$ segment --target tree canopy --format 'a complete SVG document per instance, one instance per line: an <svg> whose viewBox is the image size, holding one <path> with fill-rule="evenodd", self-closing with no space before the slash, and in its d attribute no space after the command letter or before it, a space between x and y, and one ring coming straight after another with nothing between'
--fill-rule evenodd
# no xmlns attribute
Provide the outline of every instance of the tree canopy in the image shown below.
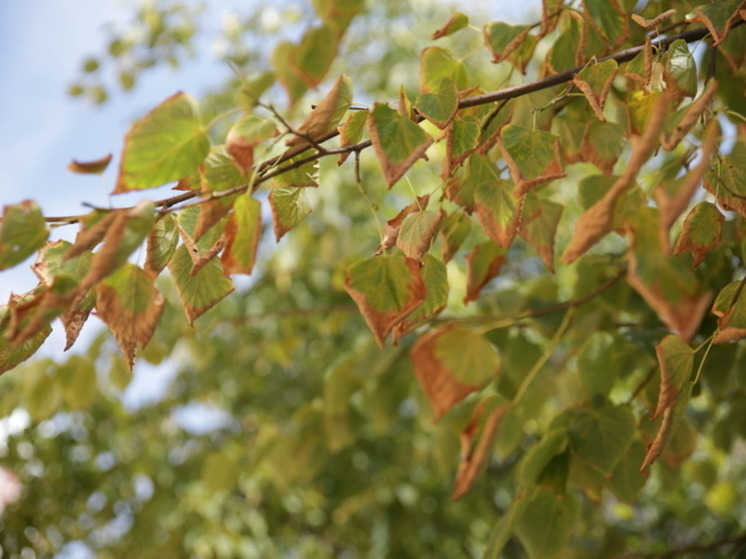
<svg viewBox="0 0 746 559"><path fill-rule="evenodd" d="M314 0L303 21L262 34L255 16L242 19L226 51L236 77L203 99L178 91L133 122L118 156L70 163L70 172L93 175L118 164L113 194L140 192L140 203L51 218L34 199L6 204L0 224L0 270L31 264L39 284L0 307L0 416L25 424L0 444L0 547L10 557L53 556L77 541L101 557L472 557L499 558L718 557L746 549L744 438L746 434L746 184L745 102L746 2L544 0L535 24L519 25L479 20L482 15L359 0ZM86 76L69 91L104 103L108 87L94 76L101 64L116 64L122 89L130 89L154 63L177 62L194 40L193 13L178 5L143 7L138 20L149 32L112 38L107 55L84 62ZM59 321L72 348L83 325L93 314L107 326L88 346L59 359L31 359ZM154 402L126 403L133 367L140 375L156 368L174 373L168 388ZM422 44L397 38L399 29L415 29ZM53 235L62 226L78 228L74 240Z"/></svg>

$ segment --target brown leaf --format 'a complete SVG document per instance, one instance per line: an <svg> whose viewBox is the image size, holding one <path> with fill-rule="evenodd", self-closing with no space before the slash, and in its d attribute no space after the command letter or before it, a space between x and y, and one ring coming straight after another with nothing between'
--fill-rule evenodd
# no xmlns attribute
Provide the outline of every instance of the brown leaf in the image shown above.
<svg viewBox="0 0 746 559"><path fill-rule="evenodd" d="M637 14L631 14L631 19L636 23L645 29L649 29L653 28L657 26L663 21L671 16L676 14L676 9L670 9L660 14L653 19L652 20L648 20Z"/></svg>
<svg viewBox="0 0 746 559"><path fill-rule="evenodd" d="M451 495L451 499L456 500L465 495L472 487L488 458L502 419L509 408L507 404L488 411L486 409L485 400L482 400L476 408L471 421L459 435L461 446L461 458L456 476L454 489ZM486 413L490 414L483 417ZM474 440L478 437L478 441Z"/></svg>
<svg viewBox="0 0 746 559"><path fill-rule="evenodd" d="M65 255L65 259L71 259L83 253L92 249L102 241L121 210L114 210L103 212L95 211L90 216L99 219L90 226L85 219L81 222L82 228L76 236L75 242Z"/></svg>
<svg viewBox="0 0 746 559"><path fill-rule="evenodd" d="M652 443L648 447L647 454L639 471L643 472L657 460L661 456L672 433L674 422L674 413L672 408L668 408L664 413L662 422Z"/></svg>
<svg viewBox="0 0 746 559"><path fill-rule="evenodd" d="M315 141L319 139L334 128L352 103L352 85L350 79L344 74L339 77L330 91L324 98L311 112L303 123L298 127L297 132ZM294 135L285 142L290 147L303 145L310 146L309 141L301 136Z"/></svg>
<svg viewBox="0 0 746 559"><path fill-rule="evenodd" d="M387 222L385 230L384 238L374 254L376 256L380 255L394 247L402 224L407 216L414 212L418 212L426 209L429 201L429 194L418 196L415 202L405 207L393 218Z"/></svg>
<svg viewBox="0 0 746 559"><path fill-rule="evenodd" d="M466 294L464 300L464 304L474 301L478 299L482 288L494 278L498 276L506 257L506 250L493 241L488 241L476 245L466 257L467 263L467 283Z"/></svg>
<svg viewBox="0 0 746 559"><path fill-rule="evenodd" d="M718 85L716 80L712 79L708 83L707 87L699 97L687 106L687 111L670 135L666 136L661 139L661 144L665 149L669 151L675 148L697 122L708 107L717 89Z"/></svg>
<svg viewBox="0 0 746 559"><path fill-rule="evenodd" d="M81 162L74 159L68 164L67 169L73 172L81 174L100 174L104 172L108 166L112 158L112 154L111 153L101 158L93 161Z"/></svg>
<svg viewBox="0 0 746 559"><path fill-rule="evenodd" d="M739 6L723 25L722 29L718 29L716 25L705 12L706 6L701 6L694 8L693 12L686 17L686 21L697 21L703 23L707 28L713 39L712 46L715 47L721 44L734 26L740 23L743 18L742 14L746 9L746 2L741 2ZM695 17L689 17L693 14Z"/></svg>

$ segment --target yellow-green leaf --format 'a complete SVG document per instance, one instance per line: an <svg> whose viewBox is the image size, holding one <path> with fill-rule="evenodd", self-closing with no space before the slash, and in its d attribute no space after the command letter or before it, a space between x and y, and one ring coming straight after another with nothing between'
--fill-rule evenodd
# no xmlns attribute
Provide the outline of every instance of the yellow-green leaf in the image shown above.
<svg viewBox="0 0 746 559"><path fill-rule="evenodd" d="M269 197L269 201L273 217L274 228L276 240L279 241L286 233L294 228L305 219L305 217L311 213L312 209L307 199L307 194L304 188L290 187L277 187L272 190Z"/></svg>
<svg viewBox="0 0 746 559"><path fill-rule="evenodd" d="M467 83L467 75L466 70L462 62L448 49L440 47L427 47L421 51L420 56L419 80L421 93L427 93L437 91L443 78L450 78L455 84L458 90L466 89Z"/></svg>
<svg viewBox="0 0 746 559"><path fill-rule="evenodd" d="M226 228L227 239L225 248L221 258L222 264L226 274L240 273L245 274L250 274L253 268L262 232L262 223L261 204L247 192L238 198L233 207L233 212L230 216Z"/></svg>
<svg viewBox="0 0 746 559"><path fill-rule="evenodd" d="M674 254L690 252L694 258L693 267L698 266L704 259L707 253L718 246L721 239L723 226L725 219L723 215L713 203L704 201L696 205L685 218L681 234L674 248Z"/></svg>
<svg viewBox="0 0 746 559"><path fill-rule="evenodd" d="M573 78L573 82L584 95L599 120L606 122L603 110L610 88L616 74L618 66L617 61L610 59L603 62L588 65L584 68Z"/></svg>
<svg viewBox="0 0 746 559"><path fill-rule="evenodd" d="M5 206L3 210L3 218L0 224L0 271L12 267L20 263L36 251L46 240L49 234L49 230L39 207L37 203L30 200L26 200L18 204Z"/></svg>
<svg viewBox="0 0 746 559"><path fill-rule="evenodd" d="M452 79L445 77L442 80L437 93L424 93L418 96L415 102L415 107L420 114L441 129L445 128L455 113L458 106L458 91Z"/></svg>
<svg viewBox="0 0 746 559"><path fill-rule="evenodd" d="M515 195L519 196L525 193L534 186L565 176L562 166L559 153L559 137L551 133L535 129L528 129L508 123L502 130L500 138L500 147L515 183Z"/></svg>

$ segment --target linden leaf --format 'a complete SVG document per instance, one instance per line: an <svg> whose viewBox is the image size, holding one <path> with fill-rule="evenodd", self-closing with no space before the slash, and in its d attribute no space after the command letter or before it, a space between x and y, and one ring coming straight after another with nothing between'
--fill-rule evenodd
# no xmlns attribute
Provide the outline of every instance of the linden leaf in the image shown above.
<svg viewBox="0 0 746 559"><path fill-rule="evenodd" d="M559 495L553 491L542 488L537 488L517 501L512 525L516 535L528 553L529 559L541 559L557 556L566 545L578 514L578 504L572 494Z"/></svg>
<svg viewBox="0 0 746 559"><path fill-rule="evenodd" d="M415 107L420 114L437 126L442 129L446 127L455 114L458 107L458 92L454 82L449 77L444 77L441 82L440 86L437 93L426 93L419 95L415 101Z"/></svg>
<svg viewBox="0 0 746 559"><path fill-rule="evenodd" d="M408 258L420 260L425 253L429 250L430 246L445 212L442 210L428 210L416 212L409 215L403 220L396 242L397 245Z"/></svg>
<svg viewBox="0 0 746 559"><path fill-rule="evenodd" d="M156 187L168 182L179 180L196 170L208 154L210 145L205 128L201 125L197 102L190 96L183 93L177 93L162 103L144 117L136 122L125 136L125 144L122 152L118 178L114 194Z"/></svg>
<svg viewBox="0 0 746 559"><path fill-rule="evenodd" d="M402 255L383 255L360 261L347 269L345 284L345 289L358 306L362 314L372 331L379 346L383 347L386 338L393 328L423 302L426 297L426 288L422 278L420 265L417 261L406 258Z"/></svg>
<svg viewBox="0 0 746 559"><path fill-rule="evenodd" d="M458 250L466 238L471 228L471 223L469 217L462 212L456 211L447 215L441 223L439 235L442 240L442 258L445 263L449 262Z"/></svg>
<svg viewBox="0 0 746 559"><path fill-rule="evenodd" d="M433 142L432 138L419 126L393 109L384 104L376 103L368 118L368 125L369 133L387 184L390 189L418 159L424 156L426 150Z"/></svg>
<svg viewBox="0 0 746 559"><path fill-rule="evenodd" d="M584 0L585 9L590 16L591 25L604 37L609 48L612 48L624 42L629 36L630 32L628 19L623 7L620 4L620 0Z"/></svg>
<svg viewBox="0 0 746 559"><path fill-rule="evenodd" d="M37 203L30 200L26 200L18 204L5 206L3 210L3 217L0 223L0 270L8 269L20 263L36 251L45 242L49 235L49 231L41 211Z"/></svg>
<svg viewBox="0 0 746 559"><path fill-rule="evenodd" d="M294 228L299 224L311 213L312 209L308 201L306 192L304 188L290 187L275 187L269 195L269 201L273 218L275 237L278 242L286 233Z"/></svg>
<svg viewBox="0 0 746 559"><path fill-rule="evenodd" d="M443 78L450 78L455 84L458 90L466 89L467 83L467 74L463 63L448 49L437 47L427 47L420 52L419 84L422 93L427 93L435 91L439 88Z"/></svg>
<svg viewBox="0 0 746 559"><path fill-rule="evenodd" d="M466 294L464 300L464 304L478 299L482 288L492 279L498 275L506 257L506 250L493 241L486 241L475 246L467 256L467 285Z"/></svg>
<svg viewBox="0 0 746 559"><path fill-rule="evenodd" d="M351 113L343 124L339 126L340 140L340 147L347 147L359 143L363 136L368 116L368 110L359 110ZM340 154L338 165L341 165L349 156L351 152L347 151Z"/></svg>
<svg viewBox="0 0 746 559"><path fill-rule="evenodd" d="M174 252L178 243L179 233L174 216L170 213L162 216L157 220L147 238L147 254L144 269L147 272L153 277L157 276L166 267Z"/></svg>
<svg viewBox="0 0 746 559"><path fill-rule="evenodd" d="M469 159L465 186L474 193L474 206L477 216L485 231L492 239L504 248L508 248L512 242L517 232L519 213L517 209L517 202L513 194L514 188L512 181L500 178L495 164L486 156L479 154L473 154Z"/></svg>
<svg viewBox="0 0 746 559"><path fill-rule="evenodd" d="M664 78L667 86L667 90L674 92L677 98L686 97L694 97L697 92L697 70L694 58L688 47L686 41L679 39L671 43L666 53L666 62L664 70Z"/></svg>
<svg viewBox="0 0 746 559"><path fill-rule="evenodd" d="M200 189L202 193L208 196L241 186L245 183L244 174L223 146L217 146L212 148L200 170ZM227 196L223 194L218 199L209 199L199 205L199 212L195 230L191 236L197 241L222 219L230 210L237 194Z"/></svg>
<svg viewBox="0 0 746 559"><path fill-rule="evenodd" d="M32 338L27 340L21 344L15 344L8 340L5 333L7 322L7 308L0 306L0 375L5 372L13 369L24 361L33 356L49 335L53 329L48 325Z"/></svg>
<svg viewBox="0 0 746 559"><path fill-rule="evenodd" d="M337 53L338 39L337 33L327 24L307 31L297 46L290 49L287 61L293 74L307 87L314 88L322 82ZM275 69L281 79L280 69L275 64Z"/></svg>
<svg viewBox="0 0 746 559"><path fill-rule="evenodd" d="M603 62L588 65L573 77L573 82L584 95L590 106L600 121L606 122L603 111L607 96L617 72L618 66L617 61L610 59Z"/></svg>
<svg viewBox="0 0 746 559"><path fill-rule="evenodd" d="M493 22L486 25L483 30L484 41L492 54L492 63L498 63L508 59L520 72L525 74L527 65L538 42L537 37L529 33L534 26L513 26L500 22Z"/></svg>
<svg viewBox="0 0 746 559"><path fill-rule="evenodd" d="M697 7L690 13L685 16L685 21L697 21L702 23L706 26L713 38L713 47L718 45L724 41L732 28L742 20L742 12L746 4L741 0L720 0L704 6Z"/></svg>
<svg viewBox="0 0 746 559"><path fill-rule="evenodd" d="M458 118L452 121L446 129L446 158L447 172L444 170L444 175L451 176L457 166L462 165L465 160L478 146L480 134L480 127L478 121L472 116L468 116L463 118Z"/></svg>
<svg viewBox="0 0 746 559"><path fill-rule="evenodd" d="M257 105L262 94L275 84L275 73L267 71L255 75L243 81L238 93L238 103L244 110L248 112L254 109Z"/></svg>
<svg viewBox="0 0 746 559"><path fill-rule="evenodd" d="M564 207L560 204L550 200L538 199L527 199L524 204L523 215L518 231L525 240L536 249L543 262L549 271L554 273L554 246L557 227Z"/></svg>
<svg viewBox="0 0 746 559"><path fill-rule="evenodd" d="M423 302L411 313L395 326L392 332L392 341L395 342L424 322L438 315L446 307L449 289L447 277L447 272L445 264L430 254L426 254L422 260L421 276L426 290L426 296Z"/></svg>
<svg viewBox="0 0 746 559"><path fill-rule="evenodd" d="M429 200L429 195L417 196L416 201L406 206L391 220L387 221L384 238L374 254L376 256L382 254L392 248L396 245L399 233L405 218L414 212L419 212L424 211L428 204Z"/></svg>
<svg viewBox="0 0 746 559"><path fill-rule="evenodd" d="M691 252L694 259L693 266L697 267L704 259L707 253L719 245L722 234L722 229L725 218L715 205L709 202L699 202L690 212L684 220L683 229L674 249L674 254L679 254L685 252Z"/></svg>
<svg viewBox="0 0 746 559"><path fill-rule="evenodd" d="M436 421L471 393L480 390L499 373L501 361L495 347L479 335L468 329L452 325L446 325L429 332L417 340L411 350L411 354L415 375L433 408Z"/></svg>
<svg viewBox="0 0 746 559"><path fill-rule="evenodd" d="M254 148L258 145L272 137L276 136L278 132L274 121L250 114L243 117L230 128L226 137L225 150L245 176L247 172L254 164Z"/></svg>
<svg viewBox="0 0 746 559"><path fill-rule="evenodd" d="M153 284L153 280L150 275L133 264L126 263L113 274L97 285L96 292L96 306L97 314L113 332L130 368L134 365L136 349L145 347L153 334L164 308L164 298Z"/></svg>
<svg viewBox="0 0 746 559"><path fill-rule="evenodd" d="M222 265L226 274L250 274L255 262L258 248L262 233L262 219L261 204L247 192L236 200L226 226L226 246L221 258Z"/></svg>
<svg viewBox="0 0 746 559"><path fill-rule="evenodd" d="M324 98L311 112L306 119L297 129L298 135L294 135L285 143L289 146L311 145L303 136L315 141L334 129L347 112L352 102L353 92L352 81L344 74L339 77L330 91Z"/></svg>
<svg viewBox="0 0 746 559"><path fill-rule="evenodd" d="M476 407L471 420L459 435L461 450L461 456L453 490L450 497L454 500L461 498L472 488L480 472L490 456L497 432L504 416L510 408L499 396L491 395L480 401Z"/></svg>
<svg viewBox="0 0 746 559"><path fill-rule="evenodd" d="M627 142L622 126L616 123L593 121L587 126L580 150L583 160L593 163L606 175L612 175L614 166L624 150Z"/></svg>
<svg viewBox="0 0 746 559"><path fill-rule="evenodd" d="M112 154L109 154L99 159L92 161L81 162L74 159L66 168L72 172L82 174L101 174L105 171L112 159Z"/></svg>
<svg viewBox="0 0 746 559"><path fill-rule="evenodd" d="M300 77L291 64L291 60L297 47L288 41L283 41L276 46L272 54L272 63L278 80L288 94L291 109L309 88L309 85Z"/></svg>
<svg viewBox="0 0 746 559"><path fill-rule="evenodd" d="M450 35L461 29L466 28L469 24L469 20L467 16L460 12L456 11L451 16L444 26L435 31L431 36L431 40L435 40Z"/></svg>
<svg viewBox="0 0 746 559"><path fill-rule="evenodd" d="M317 14L322 21L335 29L338 33L342 33L348 26L353 18L361 11L365 8L365 0L313 0L312 3Z"/></svg>
<svg viewBox="0 0 746 559"><path fill-rule="evenodd" d="M742 216L746 216L746 142L738 141L729 156L716 158L709 162L709 171L704 178L704 187L717 198L719 205L724 209L738 212Z"/></svg>
<svg viewBox="0 0 746 559"><path fill-rule="evenodd" d="M743 296L743 281L737 281L729 284L721 290L716 299L712 309L713 314L719 317L718 322L718 328L713 339L714 343L724 343L746 337L746 296Z"/></svg>
<svg viewBox="0 0 746 559"><path fill-rule="evenodd" d="M528 129L508 123L502 130L499 143L502 152L516 186L515 194L518 198L534 186L566 176L562 167L559 151L559 137L551 133L535 129Z"/></svg>

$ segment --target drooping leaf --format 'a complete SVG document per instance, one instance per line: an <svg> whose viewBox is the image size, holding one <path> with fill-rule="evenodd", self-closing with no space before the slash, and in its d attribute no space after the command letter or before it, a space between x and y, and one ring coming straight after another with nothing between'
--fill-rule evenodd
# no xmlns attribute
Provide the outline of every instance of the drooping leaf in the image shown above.
<svg viewBox="0 0 746 559"><path fill-rule="evenodd" d="M727 285L721 290L716 299L712 309L713 314L719 317L718 322L718 328L714 336L714 343L722 343L746 337L746 297L743 293L743 281L737 281Z"/></svg>
<svg viewBox="0 0 746 559"><path fill-rule="evenodd" d="M544 264L550 272L554 273L554 247L557 227L563 210L563 206L550 200L527 197L523 209L523 214L518 231L527 242L536 249Z"/></svg>
<svg viewBox="0 0 746 559"><path fill-rule="evenodd" d="M515 191L516 197L525 194L531 187L565 176L560 160L559 149L559 138L553 134L538 129L528 129L508 123L502 130L499 143L504 157L516 186Z"/></svg>
<svg viewBox="0 0 746 559"><path fill-rule="evenodd" d="M259 102L260 97L275 83L275 74L270 71L266 71L252 76L244 80L238 92L238 104L247 112L253 110Z"/></svg>
<svg viewBox="0 0 746 559"><path fill-rule="evenodd" d="M33 356L52 331L52 329L48 324L44 327L32 337L20 344L13 343L7 339L6 335L9 319L9 309L5 306L0 306L0 375L12 369L32 356Z"/></svg>
<svg viewBox="0 0 746 559"><path fill-rule="evenodd" d="M623 8L620 4L620 0L584 0L585 9L591 18L591 24L607 41L608 48L611 48L624 42L629 36L629 22Z"/></svg>
<svg viewBox="0 0 746 559"><path fill-rule="evenodd" d="M376 256L380 255L396 246L399 234L405 219L411 214L417 212L423 212L427 207L429 200L429 195L418 196L414 202L406 206L393 218L387 221L385 231L385 235L381 243L374 254Z"/></svg>
<svg viewBox="0 0 746 559"><path fill-rule="evenodd" d="M365 8L365 0L313 0L313 5L316 12L320 19L325 23L335 29L337 33L342 33L348 26L354 17Z"/></svg>
<svg viewBox="0 0 746 559"><path fill-rule="evenodd" d="M376 103L373 110L368 117L368 130L386 181L390 189L416 161L423 156L433 140L421 127L384 104Z"/></svg>
<svg viewBox="0 0 746 559"><path fill-rule="evenodd" d="M545 66L542 70L544 75L565 71L580 65L583 60L582 50L585 32L582 17L577 13L569 10L564 12L562 18L557 18L563 22L564 29L550 49L544 62Z"/></svg>
<svg viewBox="0 0 746 559"><path fill-rule="evenodd" d="M168 264L169 269L174 280L180 300L184 309L190 327L197 318L207 311L235 289L230 279L226 278L219 262L215 258L209 259L196 275L192 273L193 261L186 246L182 244L175 252Z"/></svg>
<svg viewBox="0 0 746 559"><path fill-rule="evenodd" d="M450 123L446 130L446 156L447 174L444 170L444 174L452 175L456 167L462 165L465 159L477 148L480 135L480 129L478 121L473 116L468 116L463 118L457 118Z"/></svg>
<svg viewBox="0 0 746 559"><path fill-rule="evenodd" d="M164 215L156 221L152 229L147 238L147 253L144 270L154 277L158 275L167 265L173 255L179 240L179 234L174 216L170 213Z"/></svg>
<svg viewBox="0 0 746 559"><path fill-rule="evenodd" d="M697 267L704 259L708 252L717 247L720 242L722 234L722 229L725 218L715 205L705 201L696 205L685 218L681 234L674 248L674 254L679 254L685 252L690 252L694 259L693 266Z"/></svg>
<svg viewBox="0 0 746 559"><path fill-rule="evenodd" d="M411 355L415 374L433 409L436 421L472 392L480 390L500 372L500 357L495 348L481 336L468 329L452 325L446 325L429 332L420 338L412 348Z"/></svg>
<svg viewBox="0 0 746 559"><path fill-rule="evenodd" d="M145 347L153 334L163 311L164 303L163 297L153 284L153 278L147 273L133 264L126 263L114 273L99 283L96 289L96 308L97 314L113 332L130 368L134 365L136 349Z"/></svg>
<svg viewBox="0 0 746 559"><path fill-rule="evenodd" d="M718 88L718 83L714 80L710 80L707 87L700 96L691 103L679 111L674 117L675 126L669 131L667 128L661 142L664 148L670 151L676 147L679 143L699 121L702 115L709 107L712 99Z"/></svg>
<svg viewBox="0 0 746 559"><path fill-rule="evenodd" d="M666 62L664 72L664 76L667 86L667 91L675 92L677 97L695 97L697 90L697 70L693 55L690 52L687 43L680 39L673 42L669 47L666 54Z"/></svg>
<svg viewBox="0 0 746 559"><path fill-rule="evenodd" d="M586 129L580 151L584 160L594 164L607 175L611 175L615 164L621 155L626 144L626 138L621 125L609 122L592 121Z"/></svg>
<svg viewBox="0 0 746 559"><path fill-rule="evenodd" d="M200 190L205 196L220 195L216 198L207 200L199 205L199 211L195 229L190 236L197 241L221 220L230 210L237 194L226 195L221 193L245 185L244 174L223 146L217 146L212 148L200 170Z"/></svg>
<svg viewBox="0 0 746 559"><path fill-rule="evenodd" d="M419 81L421 93L428 93L437 91L443 78L450 78L455 84L458 90L466 89L467 83L467 75L466 70L462 62L448 49L440 47L427 47L421 51L420 56Z"/></svg>
<svg viewBox="0 0 746 559"><path fill-rule="evenodd" d="M125 137L125 144L122 152L118 178L114 193L119 193L156 187L171 181L176 181L196 170L208 154L210 144L205 129L200 122L200 117L197 103L190 95L178 93L165 101L133 125Z"/></svg>
<svg viewBox="0 0 746 559"><path fill-rule="evenodd" d="M530 60L537 43L537 38L531 34L532 26L514 26L499 22L493 22L485 25L483 32L485 43L492 53L492 63L498 63L508 59L520 72L525 74L527 64Z"/></svg>
<svg viewBox="0 0 746 559"><path fill-rule="evenodd" d="M654 420L662 415L663 419L654 440L649 446L640 470L643 473L663 452L682 416L690 398L692 385L690 381L694 360L694 351L684 341L680 336L668 335L655 347L660 369L660 387L657 407L653 416Z"/></svg>
<svg viewBox="0 0 746 559"><path fill-rule="evenodd" d="M248 114L235 123L229 130L226 138L225 149L245 176L254 163L254 149L263 142L277 135L277 128L273 121L252 114Z"/></svg>
<svg viewBox="0 0 746 559"><path fill-rule="evenodd" d="M332 27L326 24L307 31L298 45L290 50L288 61L292 71L308 88L314 88L322 82L333 61L336 56L339 37ZM279 74L279 69L275 65L275 69Z"/></svg>
<svg viewBox="0 0 746 559"><path fill-rule="evenodd" d="M324 98L311 112L306 119L297 129L298 134L291 137L287 142L288 146L310 145L304 136L315 141L334 129L344 116L352 103L353 93L352 81L344 73L337 80L330 91Z"/></svg>
<svg viewBox="0 0 746 559"><path fill-rule="evenodd" d="M403 221L396 242L397 246L409 258L420 260L429 249L440 223L446 213L442 210L428 210L411 213Z"/></svg>
<svg viewBox="0 0 746 559"><path fill-rule="evenodd" d="M603 62L588 65L579 72L573 79L573 83L581 90L598 119L603 122L607 121L602 111L618 68L617 61L610 59Z"/></svg>
<svg viewBox="0 0 746 559"><path fill-rule="evenodd" d="M541 481L544 473L553 461L565 453L569 442L566 429L560 427L553 430L548 433L523 456L518 471L518 481L522 490L528 492L532 490L536 485L541 485ZM564 493L564 490L559 492Z"/></svg>
<svg viewBox="0 0 746 559"><path fill-rule="evenodd" d="M469 218L466 214L456 211L448 214L441 223L439 235L442 240L442 257L444 262L448 263L456 253L468 235L471 228L471 223Z"/></svg>
<svg viewBox="0 0 746 559"><path fill-rule="evenodd" d="M262 232L262 222L261 203L246 192L236 200L226 226L227 241L221 260L225 274L250 274L254 265Z"/></svg>
<svg viewBox="0 0 746 559"><path fill-rule="evenodd" d="M491 395L482 400L477 406L470 422L461 432L459 436L461 445L461 456L453 490L451 494L451 499L456 500L465 495L472 487L489 457L500 422L509 408L509 404L505 403L501 397L495 395Z"/></svg>
<svg viewBox="0 0 746 559"><path fill-rule="evenodd" d="M29 199L18 204L3 207L3 218L0 224L0 270L10 268L20 263L35 252L46 240L50 233L38 204Z"/></svg>
<svg viewBox="0 0 746 559"><path fill-rule="evenodd" d="M710 163L710 168L704 178L704 187L717 198L718 202L723 209L737 212L742 216L746 216L746 142L738 141L729 156L714 158Z"/></svg>
<svg viewBox="0 0 746 559"><path fill-rule="evenodd" d="M289 169L280 173L273 177L273 182L280 187L318 187L318 160L314 158L298 166L298 162L313 154L312 150L306 150L289 159L282 166Z"/></svg>
<svg viewBox="0 0 746 559"><path fill-rule="evenodd" d="M444 309L447 303L449 288L445 264L432 255L426 254L422 260L421 276L426 290L426 296L424 300L418 307L395 326L392 332L392 341L394 342L415 329L419 325L436 316Z"/></svg>
<svg viewBox="0 0 746 559"><path fill-rule="evenodd" d="M436 93L424 93L418 96L414 105L418 112L428 120L437 126L442 129L446 127L455 113L458 106L458 92L455 84L452 79L444 76Z"/></svg>
<svg viewBox="0 0 746 559"><path fill-rule="evenodd" d="M601 331L593 333L585 342L580 349L577 362L577 366L580 377L590 396L599 395L608 396L624 365L623 345L621 340L609 333Z"/></svg>
<svg viewBox="0 0 746 559"><path fill-rule="evenodd" d="M516 508L513 526L516 535L527 552L530 559L542 559L556 556L565 546L570 537L570 533L578 511L578 505L572 494L564 495L558 495L554 492L543 488L538 488L514 503Z"/></svg>
<svg viewBox="0 0 746 559"><path fill-rule="evenodd" d="M717 46L724 41L732 28L741 21L742 17L743 4L742 0L720 0L710 4L701 6L696 8L684 18L688 21L697 21L703 23L707 28L714 39L713 46Z"/></svg>
<svg viewBox="0 0 746 559"><path fill-rule="evenodd" d="M362 314L372 331L379 346L383 346L386 338L393 328L426 299L426 288L422 278L421 267L417 261L406 258L402 255L393 254L377 256L363 260L349 267L346 274L345 289L358 306Z"/></svg>
<svg viewBox="0 0 746 559"><path fill-rule="evenodd" d="M466 184L474 193L474 206L477 216L485 231L492 239L502 247L507 249L513 241L517 232L519 219L518 204L514 195L515 189L512 180L500 179L495 165L488 157L478 154L473 154L469 159Z"/></svg>
<svg viewBox="0 0 746 559"><path fill-rule="evenodd" d="M608 483L609 490L618 498L631 505L635 500L648 479L640 471L640 464L643 462L646 451L644 443L638 439L634 439L632 443L622 457L615 469Z"/></svg>
<svg viewBox="0 0 746 559"><path fill-rule="evenodd" d="M275 187L269 195L269 201L272 212L275 235L276 240L279 241L286 233L294 228L305 219L305 217L311 213L312 209L307 199L307 194L304 188L290 187Z"/></svg>
<svg viewBox="0 0 746 559"><path fill-rule="evenodd" d="M287 93L291 108L298 101L309 88L309 86L294 70L291 64L291 59L294 55L296 48L290 41L283 41L276 46L272 54L272 63L277 79L283 87Z"/></svg>
<svg viewBox="0 0 746 559"><path fill-rule="evenodd" d="M81 162L74 159L68 164L67 169L74 173L85 174L100 174L104 172L108 166L112 158L112 154L109 154L97 160Z"/></svg>
<svg viewBox="0 0 746 559"><path fill-rule="evenodd" d="M350 113L344 123L339 127L340 139L340 147L347 147L358 143L362 139L368 116L368 110L357 110ZM349 156L351 152L345 152L340 154L338 165L341 165Z"/></svg>
<svg viewBox="0 0 746 559"><path fill-rule="evenodd" d="M431 35L431 39L434 40L450 35L461 29L466 28L469 24L468 16L460 12L456 11L451 16L448 21Z"/></svg>
<svg viewBox="0 0 746 559"><path fill-rule="evenodd" d="M464 303L477 300L483 287L492 279L498 275L505 260L507 251L495 242L490 240L476 245L467 256L467 288Z"/></svg>

